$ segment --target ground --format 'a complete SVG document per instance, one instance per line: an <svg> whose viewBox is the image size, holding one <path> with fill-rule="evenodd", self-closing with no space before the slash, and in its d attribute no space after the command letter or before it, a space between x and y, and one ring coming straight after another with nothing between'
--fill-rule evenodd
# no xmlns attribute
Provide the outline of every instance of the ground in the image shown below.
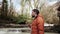
<svg viewBox="0 0 60 34"><path fill-rule="evenodd" d="M0 34L30 34L30 32L22 32L20 31L21 29L26 29L26 28L0 28ZM59 33L52 33L50 32L51 33L45 32L45 34L59 34ZM19 30L19 31L18 30Z"/></svg>

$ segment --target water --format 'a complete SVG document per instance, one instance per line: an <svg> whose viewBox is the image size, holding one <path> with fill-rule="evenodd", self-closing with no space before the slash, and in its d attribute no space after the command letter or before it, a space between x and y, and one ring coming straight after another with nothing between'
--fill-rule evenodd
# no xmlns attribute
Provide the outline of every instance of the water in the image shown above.
<svg viewBox="0 0 60 34"><path fill-rule="evenodd" d="M30 34L30 32L23 32L20 30L25 30L30 28L0 28L0 34ZM51 33L45 32L45 34L59 34L57 33Z"/></svg>

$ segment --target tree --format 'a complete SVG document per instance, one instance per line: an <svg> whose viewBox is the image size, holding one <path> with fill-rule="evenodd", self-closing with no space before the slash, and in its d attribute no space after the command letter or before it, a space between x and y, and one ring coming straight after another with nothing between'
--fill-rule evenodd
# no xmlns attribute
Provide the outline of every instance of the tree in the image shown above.
<svg viewBox="0 0 60 34"><path fill-rule="evenodd" d="M8 4L7 0L3 0L2 3L2 8L1 15L2 17L6 17L7 16L8 8Z"/></svg>

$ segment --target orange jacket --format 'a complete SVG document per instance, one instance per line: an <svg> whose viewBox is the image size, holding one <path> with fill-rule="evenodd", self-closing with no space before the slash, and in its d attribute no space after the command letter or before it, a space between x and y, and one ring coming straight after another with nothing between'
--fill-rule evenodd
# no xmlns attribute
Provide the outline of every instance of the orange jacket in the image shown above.
<svg viewBox="0 0 60 34"><path fill-rule="evenodd" d="M34 19L31 25L31 31L32 29L31 34L44 34L44 21L42 16L40 15L38 15L36 19Z"/></svg>

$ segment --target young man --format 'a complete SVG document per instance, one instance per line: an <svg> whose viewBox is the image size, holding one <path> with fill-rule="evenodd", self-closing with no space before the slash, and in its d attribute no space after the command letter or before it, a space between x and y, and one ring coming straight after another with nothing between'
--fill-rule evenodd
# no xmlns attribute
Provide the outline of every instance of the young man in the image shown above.
<svg viewBox="0 0 60 34"><path fill-rule="evenodd" d="M30 23L31 31L32 29L31 34L44 34L44 21L43 17L39 14L39 10L35 9L33 9L32 12L32 18L34 18L33 22L32 23L31 25Z"/></svg>

